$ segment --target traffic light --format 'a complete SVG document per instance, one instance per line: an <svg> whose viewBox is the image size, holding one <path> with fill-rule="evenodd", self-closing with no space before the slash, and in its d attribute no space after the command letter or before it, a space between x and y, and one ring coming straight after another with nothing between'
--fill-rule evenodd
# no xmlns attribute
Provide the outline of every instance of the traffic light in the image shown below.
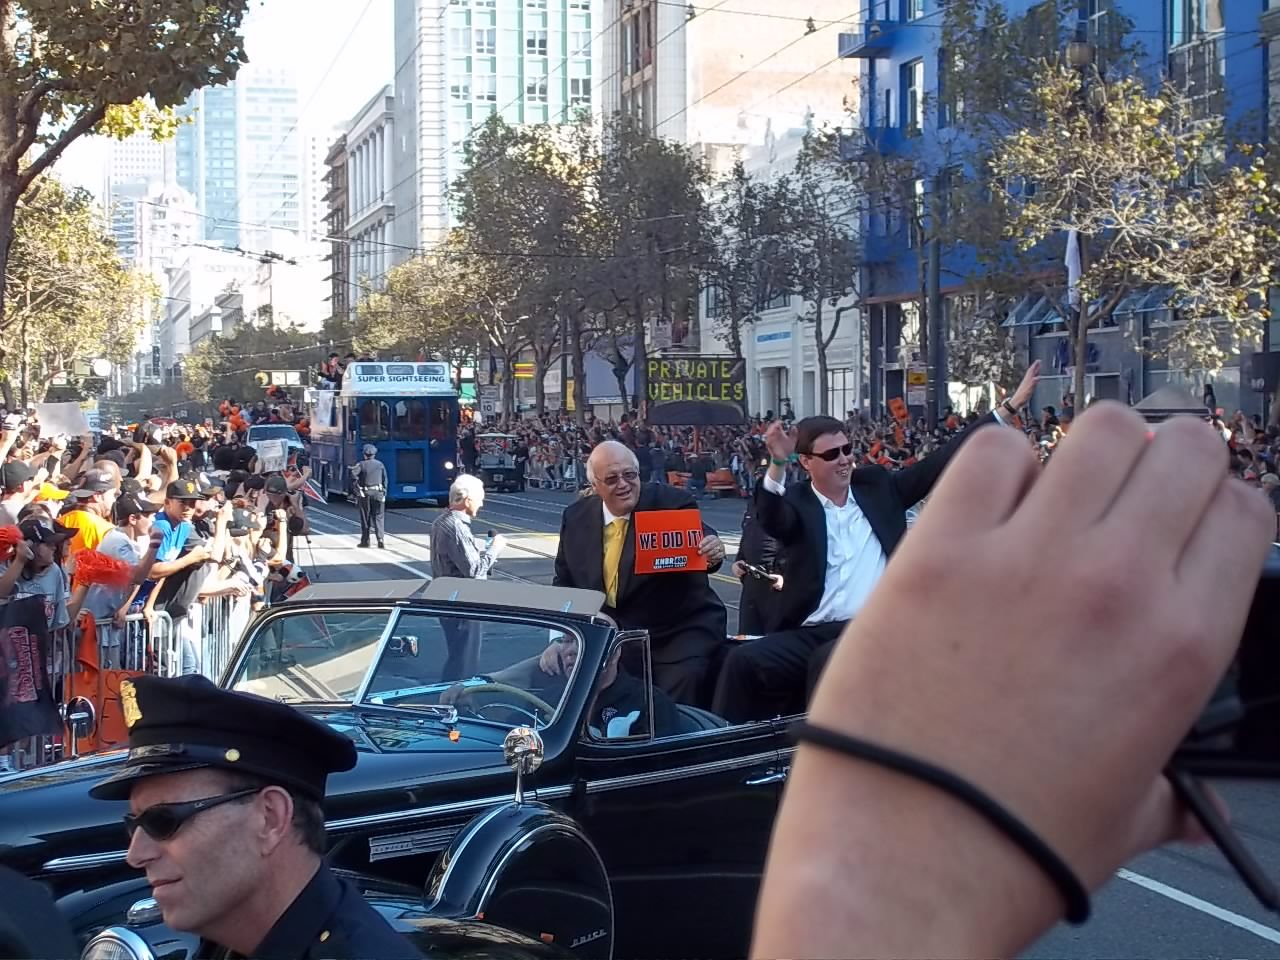
<svg viewBox="0 0 1280 960"><path fill-rule="evenodd" d="M153 344L151 351L151 358L152 376L159 378L161 370L161 353L159 344Z"/></svg>

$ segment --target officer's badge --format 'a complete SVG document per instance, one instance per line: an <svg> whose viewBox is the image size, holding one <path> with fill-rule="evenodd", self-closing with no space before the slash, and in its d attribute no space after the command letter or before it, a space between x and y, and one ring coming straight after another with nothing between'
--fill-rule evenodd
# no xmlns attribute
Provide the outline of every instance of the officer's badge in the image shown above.
<svg viewBox="0 0 1280 960"><path fill-rule="evenodd" d="M127 728L131 729L143 717L137 702L136 690L132 681L125 680L120 683L120 696L124 719Z"/></svg>

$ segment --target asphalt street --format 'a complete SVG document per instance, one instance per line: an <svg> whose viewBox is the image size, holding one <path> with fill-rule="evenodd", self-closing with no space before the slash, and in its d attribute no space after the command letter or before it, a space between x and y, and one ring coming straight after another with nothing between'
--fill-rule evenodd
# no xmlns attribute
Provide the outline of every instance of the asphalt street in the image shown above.
<svg viewBox="0 0 1280 960"><path fill-rule="evenodd" d="M1093 920L1079 928L1060 926L1023 954L1030 959L1125 957L1168 958L1280 958L1280 919L1259 906L1216 850L1180 847L1159 851L1129 864L1095 899ZM296 556L320 582L346 582L424 577L430 574L429 529L439 509L395 504L387 513L387 550L357 548L359 526L354 506L344 503L309 506L313 535L310 546L303 545ZM547 584L551 583L561 511L573 499L569 493L533 491L520 494L489 494L473 529L481 536L491 529L506 536L511 546L498 565L498 577ZM1233 825L1271 877L1280 879L1280 783L1220 783L1215 785L1231 807ZM702 502L704 519L721 533L732 558L736 549L744 502L726 499ZM730 631L736 629L738 586L733 577L717 574L713 586L728 607Z"/></svg>

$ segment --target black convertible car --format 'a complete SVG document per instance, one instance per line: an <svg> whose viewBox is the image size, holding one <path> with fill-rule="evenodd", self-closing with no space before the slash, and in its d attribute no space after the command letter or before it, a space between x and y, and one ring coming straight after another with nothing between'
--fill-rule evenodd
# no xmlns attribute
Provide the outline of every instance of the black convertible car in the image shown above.
<svg viewBox="0 0 1280 960"><path fill-rule="evenodd" d="M704 711L673 703L650 684L647 634L621 631L598 611L604 598L586 591L444 579L432 582L314 586L253 622L222 679L222 685L294 703L349 735L360 751L356 769L331 779L326 809L332 866L357 879L374 905L432 956L741 957L748 952L752 913L791 749L783 720L732 726ZM0 861L49 884L93 958L191 957L195 939L166 929L143 877L125 864L124 804L90 800L86 790L122 762L122 751L72 760L0 778Z"/></svg>

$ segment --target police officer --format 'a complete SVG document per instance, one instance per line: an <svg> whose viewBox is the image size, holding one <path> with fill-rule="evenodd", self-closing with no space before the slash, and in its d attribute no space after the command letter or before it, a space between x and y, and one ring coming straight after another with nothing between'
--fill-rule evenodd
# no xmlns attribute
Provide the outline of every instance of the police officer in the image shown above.
<svg viewBox="0 0 1280 960"><path fill-rule="evenodd" d="M328 774L353 769L357 754L351 740L323 723L285 704L248 694L223 690L199 674L170 679L146 675L121 682L121 704L129 735L129 756L120 772L89 790L97 800L128 800L129 866L145 871L166 925L202 937L200 957L227 950L238 956L281 958L396 958L421 956L410 943L395 932L350 883L335 876L324 862L325 828L321 804Z"/></svg>
<svg viewBox="0 0 1280 960"><path fill-rule="evenodd" d="M376 459L377 449L370 444L363 447L364 461L351 467L359 511L361 527L360 547L369 547L371 527L376 535L379 548L385 548L385 517L384 512L387 489L387 476L385 466Z"/></svg>

